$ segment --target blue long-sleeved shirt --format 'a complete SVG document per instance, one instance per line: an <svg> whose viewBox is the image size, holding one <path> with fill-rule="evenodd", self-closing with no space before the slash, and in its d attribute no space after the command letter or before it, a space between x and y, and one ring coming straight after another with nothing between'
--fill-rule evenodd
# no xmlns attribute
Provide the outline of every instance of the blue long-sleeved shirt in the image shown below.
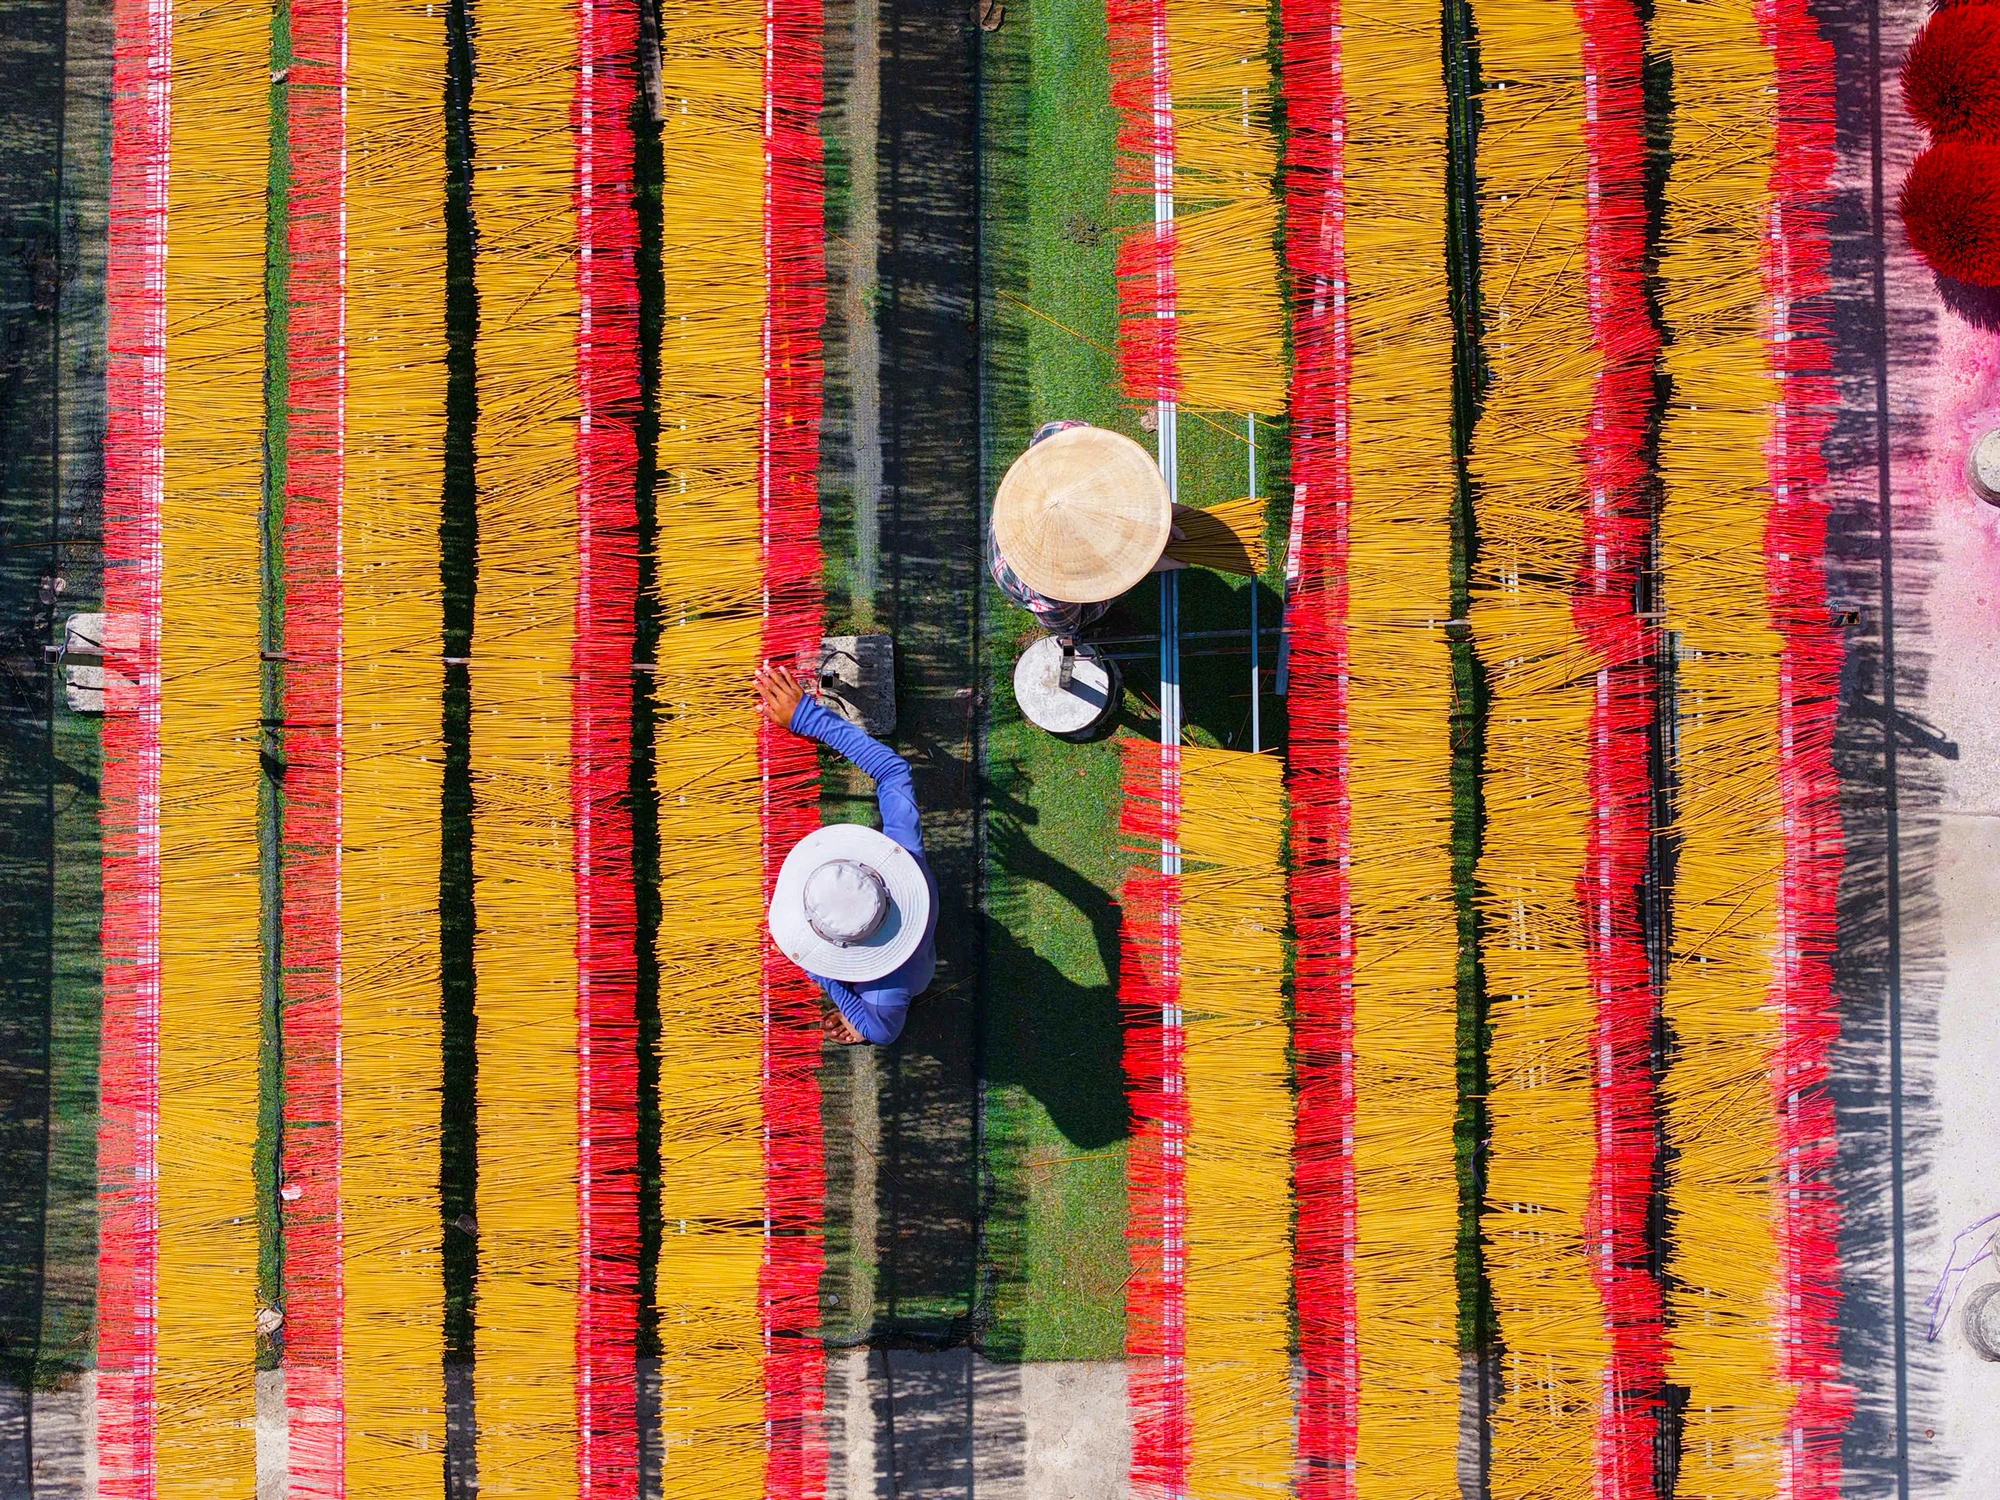
<svg viewBox="0 0 2000 1500"><path fill-rule="evenodd" d="M925 857L910 768L903 758L808 696L802 700L790 719L791 731L814 739L841 754L875 782L882 832L916 858L930 891L929 914L921 940L912 956L885 978L867 982L860 990L838 980L808 973L859 1034L870 1043L882 1046L894 1041L903 1029L910 1000L926 988L935 971L935 931L939 905L938 886Z"/></svg>

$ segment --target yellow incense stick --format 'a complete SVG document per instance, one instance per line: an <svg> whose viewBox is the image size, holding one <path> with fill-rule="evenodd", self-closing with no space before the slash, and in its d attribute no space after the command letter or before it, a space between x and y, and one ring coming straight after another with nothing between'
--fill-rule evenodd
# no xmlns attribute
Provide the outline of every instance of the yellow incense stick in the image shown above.
<svg viewBox="0 0 2000 1500"><path fill-rule="evenodd" d="M1458 1396L1454 1255L1459 1217L1453 1131L1456 1108L1456 924L1451 873L1450 657L1440 622L1449 617L1452 501L1452 344L1446 269L1447 145L1439 11L1404 2L1351 14L1341 28L1351 383L1348 704L1354 1054L1354 1304L1359 1376L1356 1471L1360 1500L1453 1495Z"/></svg>
<svg viewBox="0 0 2000 1500"><path fill-rule="evenodd" d="M1282 411L1285 398L1284 336L1277 263L1276 146L1272 129L1268 9L1239 0L1167 0L1168 66L1173 108L1175 224L1175 344L1182 402L1190 406L1265 413Z"/></svg>
<svg viewBox="0 0 2000 1500"><path fill-rule="evenodd" d="M481 1493L549 1498L576 1490L574 1353L577 1287L577 974L570 789L571 665L577 584L576 355L579 308L575 279L574 146L570 123L577 63L576 8L550 0L526 0L480 12L472 211L478 234L478 576L471 665L476 1008L478 1032L478 1260L475 1388Z"/></svg>
<svg viewBox="0 0 2000 1500"><path fill-rule="evenodd" d="M1173 522L1177 534L1166 546L1167 555L1194 566L1204 567L1249 577L1264 571L1268 554L1265 538L1265 502L1256 496L1225 501L1206 509L1175 505Z"/></svg>
<svg viewBox="0 0 2000 1500"><path fill-rule="evenodd" d="M764 1398L759 1276L763 1239L761 944L761 807L756 708L746 686L759 655L762 577L759 442L763 374L764 11L749 0L668 0L662 11L663 137L662 265L668 314L662 333L656 551L663 628L658 650L656 767L661 855L660 987L661 1247L658 1278L664 1495L752 1500L763 1494Z"/></svg>
<svg viewBox="0 0 2000 1500"><path fill-rule="evenodd" d="M445 373L442 89L446 47L443 11L423 0L361 0L349 10L345 491L343 517L343 602L342 1187L346 1492L351 1497L432 1494L443 1484L442 1285L438 1208L441 1055L439 917L442 626L439 546Z"/></svg>
<svg viewBox="0 0 2000 1500"><path fill-rule="evenodd" d="M1189 1494L1222 1499L1283 1494L1292 1472L1289 1318L1291 1274L1291 1111L1282 984L1285 883L1278 857L1283 815L1282 764L1276 757L1186 747L1181 753L1180 987L1188 1124L1185 1166L1185 1343Z"/></svg>
<svg viewBox="0 0 2000 1500"><path fill-rule="evenodd" d="M1573 622L1571 595L1588 507L1582 451L1600 368L1593 337L1586 233L1590 206L1581 31L1574 10L1511 0L1475 0L1484 83L1479 151L1484 337L1492 374L1471 450L1480 539L1475 576L1474 633L1491 694L1484 752L1485 837L1478 869L1484 969L1490 992L1490 1148L1483 1234L1501 1348L1503 1398L1493 1413L1490 1481L1495 1500L1591 1494L1596 1468L1595 1438L1610 1354L1585 1231L1596 1158L1594 1000L1578 882L1584 871L1592 809L1589 755L1595 667Z"/></svg>
<svg viewBox="0 0 2000 1500"><path fill-rule="evenodd" d="M1775 75L1759 9L1748 0L1701 0L1659 10L1652 33L1674 67L1674 162L1667 185L1661 298L1673 392L1661 434L1663 597L1677 645L1676 865L1672 922L1676 950L1662 1000L1675 1045L1661 1093L1672 1163L1667 1194L1674 1230L1669 1282L1670 1381L1689 1390L1679 1483L1683 1492L1725 1500L1777 1494L1790 1393L1777 1376L1776 1126L1769 1070L1779 1027L1769 991L1776 976L1776 910L1785 857L1777 746L1781 644L1766 601L1764 531L1772 500L1767 453L1779 388L1765 346L1764 239L1772 202Z"/></svg>
<svg viewBox="0 0 2000 1500"><path fill-rule="evenodd" d="M259 769L259 600L263 430L265 205L268 166L270 9L259 0L175 7L166 272L164 482L161 512L160 953L155 1455L157 1495L250 1500L254 1490L254 1368L258 1251L252 1157L257 1127L260 1024L258 795Z"/></svg>

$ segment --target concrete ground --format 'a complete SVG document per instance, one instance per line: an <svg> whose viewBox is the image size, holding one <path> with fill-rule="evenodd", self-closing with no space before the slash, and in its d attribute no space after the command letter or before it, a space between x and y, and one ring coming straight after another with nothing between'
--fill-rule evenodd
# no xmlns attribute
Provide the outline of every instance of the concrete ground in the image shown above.
<svg viewBox="0 0 2000 1500"><path fill-rule="evenodd" d="M1920 1462L1927 1449L1951 1477L1939 1500L1986 1500L2000 1466L2000 1344L2000 1310L1982 1289L2000 1288L2000 1266L1991 1253L2000 1213L2000 845L2000 509L1974 499L1963 478L1964 452L1980 433L2000 425L2000 333L1980 331L1947 316L1940 329L1938 403L1922 482L1933 504L1931 538L1938 562L1924 599L1931 650L1929 682L1916 716L1948 749L1935 759L1939 782L1935 806L1920 810L1936 843L1931 876L1939 975L1930 1145L1914 1162L1931 1207L1930 1232L1909 1245L1908 1332L1925 1378L1911 1412L1910 1447ZM1958 1284L1951 1311L1933 1343L1925 1302L1942 1277L1982 1256Z"/></svg>
<svg viewBox="0 0 2000 1500"><path fill-rule="evenodd" d="M1124 1500L1130 1443L1123 1365L1113 1363L995 1364L962 1348L940 1351L865 1349L829 1352L826 1379L827 1500ZM29 1449L21 1429L31 1414L20 1390L0 1385L0 1496L34 1496L38 1500L91 1500L99 1490L91 1409L95 1382L88 1374L36 1395L32 1404L34 1476L5 1467ZM282 1371L260 1373L257 1390L258 1500L286 1500L286 1425Z"/></svg>
<svg viewBox="0 0 2000 1500"><path fill-rule="evenodd" d="M848 1351L830 1356L827 1371L828 1500L914 1500L918 1497L993 1500L1119 1500L1127 1494L1130 1442L1124 1366L1107 1362L996 1364L961 1348L942 1352L876 1349Z"/></svg>
<svg viewBox="0 0 2000 1500"><path fill-rule="evenodd" d="M86 1372L33 1395L31 1407L20 1389L0 1384L0 1496L53 1500L94 1500L99 1490L94 1416L95 1376ZM256 1376L256 1438L257 1500L284 1500L287 1493L284 1379L282 1371L263 1371ZM22 1454L33 1451L33 1475L22 1473L18 1467ZM32 1444L24 1440L23 1426L32 1419Z"/></svg>

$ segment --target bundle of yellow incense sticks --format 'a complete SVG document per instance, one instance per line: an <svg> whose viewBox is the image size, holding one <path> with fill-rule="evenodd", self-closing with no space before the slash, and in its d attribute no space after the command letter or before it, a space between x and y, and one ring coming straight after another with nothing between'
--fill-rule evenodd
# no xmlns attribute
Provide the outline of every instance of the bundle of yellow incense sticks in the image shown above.
<svg viewBox="0 0 2000 1500"><path fill-rule="evenodd" d="M340 1062L345 1475L349 1497L432 1492L443 1482L443 1281L438 1224L442 1050L438 895L442 777L442 594L439 559L445 401L445 225L436 185L444 179L445 15L423 0L358 0L348 11L346 393L341 711L343 727Z"/></svg>
<svg viewBox="0 0 2000 1500"><path fill-rule="evenodd" d="M1577 897L1593 815L1590 754L1595 669L1573 620L1572 599L1588 511L1584 457L1600 362L1592 337L1588 221L1591 199L1580 22L1572 8L1477 0L1483 81L1479 158L1484 339L1492 372L1470 454L1480 535L1471 623L1491 695L1483 758L1485 829L1478 869L1484 970L1490 991L1490 1136L1483 1231L1502 1365L1500 1398L1492 1417L1491 1486L1496 1500L1593 1493L1596 1425L1611 1354L1593 1276L1587 1221L1596 1162L1595 1010L1584 912Z"/></svg>
<svg viewBox="0 0 2000 1500"><path fill-rule="evenodd" d="M662 327L657 550L662 629L658 647L656 767L662 883L659 937L662 1044L659 1075L662 1231L658 1283L664 1495L756 1498L764 1495L764 1394L759 1279L763 1242L761 943L763 926L757 709L747 684L759 657L762 600L760 448L764 302L763 7L745 0L667 0L661 15L663 126L662 265L669 316Z"/></svg>
<svg viewBox="0 0 2000 1500"><path fill-rule="evenodd" d="M161 1500L250 1500L255 1488L254 1391L258 1241L252 1162L257 1127L260 996L258 785L260 780L259 545L264 505L265 206L268 168L270 11L260 0L174 7L165 300L165 412L160 510L159 983L157 1082L157 1253L153 1332L153 1488Z"/></svg>
<svg viewBox="0 0 2000 1500"><path fill-rule="evenodd" d="M1299 1432L1306 1492L1312 1496L1433 1497L1456 1493L1458 1184L1455 1157L1457 920L1452 878L1451 658L1441 623L1450 616L1454 477L1451 319L1447 267L1448 158L1440 12L1413 3L1344 13L1316 0L1293 0L1285 14L1287 116L1296 124L1288 196L1301 372L1292 392L1299 580L1290 617L1295 646L1290 704L1293 902L1297 930L1297 1295L1303 1382Z"/></svg>
<svg viewBox="0 0 2000 1500"><path fill-rule="evenodd" d="M1283 314L1277 260L1276 146L1271 117L1268 11L1240 0L1111 0L1106 9L1111 36L1114 102L1121 110L1120 144L1127 188L1171 202L1171 216L1134 231L1120 248L1120 358L1127 395L1239 412L1282 411L1285 391Z"/></svg>
<svg viewBox="0 0 2000 1500"><path fill-rule="evenodd" d="M1274 757L1188 747L1179 750L1179 846L1183 861L1178 900L1180 1058L1188 1124L1184 1152L1184 1340L1188 1494L1248 1498L1282 1492L1293 1470L1289 1340L1290 1287L1289 1090L1283 993L1282 762Z"/></svg>
<svg viewBox="0 0 2000 1500"><path fill-rule="evenodd" d="M579 296L576 282L575 149L570 128L578 54L576 7L547 0L530 0L480 13L477 82L472 95L478 320L478 572L470 671L479 1170L475 1393L482 1492L539 1496L569 1492L577 1485L575 1363L578 1272L577 940L571 810L571 680L578 574L576 435Z"/></svg>
<svg viewBox="0 0 2000 1500"><path fill-rule="evenodd" d="M1785 1027L1787 811L1781 777L1784 646L1767 592L1767 539L1774 503L1772 462L1784 389L1766 343L1773 314L1765 279L1776 199L1778 78L1762 8L1746 0L1703 0L1659 11L1652 32L1674 71L1674 163L1667 182L1661 295L1673 392L1661 430L1661 555L1666 625L1676 643L1675 873L1671 918L1675 949L1662 1000L1673 1045L1663 1085L1672 1257L1668 1268L1669 1380L1688 1391L1679 1485L1684 1492L1729 1500L1779 1494L1796 1459L1786 1440L1794 1393L1782 1377L1781 1150L1774 1071Z"/></svg>
<svg viewBox="0 0 2000 1500"><path fill-rule="evenodd" d="M1254 496L1225 501L1206 509L1176 505L1174 512L1174 535L1167 545L1166 555L1191 565L1244 576L1260 575L1267 565L1268 550L1265 538L1265 502Z"/></svg>

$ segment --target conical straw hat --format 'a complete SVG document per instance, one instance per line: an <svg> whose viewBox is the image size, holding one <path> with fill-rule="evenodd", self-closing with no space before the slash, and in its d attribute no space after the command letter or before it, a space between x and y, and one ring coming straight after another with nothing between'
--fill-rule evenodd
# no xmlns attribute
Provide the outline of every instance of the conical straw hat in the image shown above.
<svg viewBox="0 0 2000 1500"><path fill-rule="evenodd" d="M1082 604L1112 600L1130 589L1154 567L1166 546L1172 522L1172 505L1163 475L1151 456L1134 440L1106 429L1082 426L1060 431L1034 445L1013 462L998 488L993 507L993 529L998 549L1017 577L1038 593L1057 601Z"/></svg>

